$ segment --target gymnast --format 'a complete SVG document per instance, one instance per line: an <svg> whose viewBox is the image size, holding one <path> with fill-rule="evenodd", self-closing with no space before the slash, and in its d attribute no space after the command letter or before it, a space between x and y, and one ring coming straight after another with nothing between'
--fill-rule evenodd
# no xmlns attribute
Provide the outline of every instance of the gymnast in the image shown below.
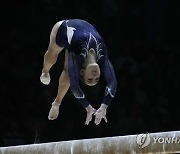
<svg viewBox="0 0 180 154"><path fill-rule="evenodd" d="M70 86L70 88L74 96L82 105L86 109L87 113L85 125L88 125L91 120L93 115L95 115L95 120L94 122L97 126L103 118L107 122L106 114L107 108L114 97L116 92L117 83L116 78L113 67L111 63L108 58L107 51L105 44L102 38L97 31L91 24L86 21L79 19L71 19L57 22L52 29L50 36L50 41L47 52L45 53L44 58L42 73L40 77L40 81L47 86L50 82L50 76L49 72L51 68L56 62L59 53L64 49L65 51L65 56L64 67L59 79L59 83L57 96L52 104L48 117L49 120L53 120L57 118L59 113L59 107L61 103L63 98L67 92ZM105 90L104 97L100 106L97 110L93 107L87 99L79 84L80 80L84 83L89 86L93 86L97 84L99 80L101 74L107 83Z"/></svg>

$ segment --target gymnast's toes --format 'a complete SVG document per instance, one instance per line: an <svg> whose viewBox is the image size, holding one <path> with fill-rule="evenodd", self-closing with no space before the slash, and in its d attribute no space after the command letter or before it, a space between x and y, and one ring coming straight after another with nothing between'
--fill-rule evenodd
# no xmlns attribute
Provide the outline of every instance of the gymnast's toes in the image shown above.
<svg viewBox="0 0 180 154"><path fill-rule="evenodd" d="M43 84L48 85L50 82L50 77L49 73L42 73L40 77L40 80Z"/></svg>
<svg viewBox="0 0 180 154"><path fill-rule="evenodd" d="M59 113L59 106L52 105L51 109L49 113L48 118L49 120L53 120L57 118Z"/></svg>

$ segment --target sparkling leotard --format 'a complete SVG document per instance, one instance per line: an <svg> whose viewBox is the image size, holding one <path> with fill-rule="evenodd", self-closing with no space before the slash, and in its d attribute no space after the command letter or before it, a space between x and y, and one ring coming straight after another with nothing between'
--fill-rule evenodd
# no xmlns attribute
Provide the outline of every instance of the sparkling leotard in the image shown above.
<svg viewBox="0 0 180 154"><path fill-rule="evenodd" d="M107 83L105 91L104 98L102 101L103 104L109 105L113 98L116 92L117 83L113 67L108 58L106 47L102 38L94 27L89 23L83 20L77 19L71 19L69 20L64 20L64 21L59 28L56 37L56 43L61 47L65 47L68 51L68 69L70 81L70 87L73 94L80 103L86 108L89 104L89 103L79 85L80 73L80 69L85 61L88 53L91 48L95 49L97 60L97 62L100 68L102 74Z"/></svg>

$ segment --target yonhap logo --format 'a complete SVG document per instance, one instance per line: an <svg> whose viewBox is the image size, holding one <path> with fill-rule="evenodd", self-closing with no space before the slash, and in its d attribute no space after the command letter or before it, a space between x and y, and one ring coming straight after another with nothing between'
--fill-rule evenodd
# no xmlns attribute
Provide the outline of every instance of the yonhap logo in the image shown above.
<svg viewBox="0 0 180 154"><path fill-rule="evenodd" d="M137 135L137 137L136 141L139 147L139 148L143 148L149 145L150 143L150 137L149 133L145 133Z"/></svg>

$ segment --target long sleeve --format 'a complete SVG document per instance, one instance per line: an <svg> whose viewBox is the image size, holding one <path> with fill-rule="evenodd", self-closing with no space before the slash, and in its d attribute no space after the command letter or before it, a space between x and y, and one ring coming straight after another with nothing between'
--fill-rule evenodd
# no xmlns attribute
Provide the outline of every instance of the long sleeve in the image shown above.
<svg viewBox="0 0 180 154"><path fill-rule="evenodd" d="M80 74L79 72L80 70L77 57L76 56L73 52L69 52L68 61L68 69L70 81L70 88L73 94L78 101L82 104L85 109L89 104L88 100L85 97L85 95L81 89L79 85Z"/></svg>
<svg viewBox="0 0 180 154"><path fill-rule="evenodd" d="M103 75L105 80L106 80L107 85L106 86L103 102L101 102L107 105L109 105L114 97L116 92L117 86L117 82L114 70L112 65L107 56L108 55L104 55L99 61L99 63L98 61L101 71L102 75Z"/></svg>

